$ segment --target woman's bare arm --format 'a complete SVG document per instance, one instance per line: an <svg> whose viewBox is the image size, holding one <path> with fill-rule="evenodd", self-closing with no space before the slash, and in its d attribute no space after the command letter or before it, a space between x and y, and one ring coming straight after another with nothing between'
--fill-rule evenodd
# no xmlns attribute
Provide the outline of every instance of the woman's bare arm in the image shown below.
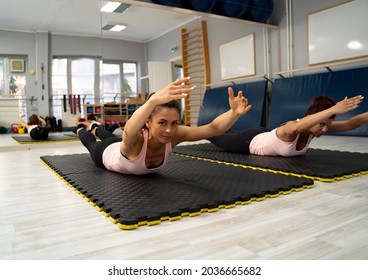
<svg viewBox="0 0 368 280"><path fill-rule="evenodd" d="M291 121L281 126L277 130L277 135L280 140L288 142L294 140L298 134L302 133L309 130L313 126L330 118L334 115L342 114L357 108L364 98L364 97L360 95L350 98L346 98L335 105L327 109L317 113L306 116L302 118L297 121Z"/></svg>
<svg viewBox="0 0 368 280"><path fill-rule="evenodd" d="M210 123L202 126L194 127L181 126L178 128L178 132L173 142L173 146L181 142L186 141L193 141L205 139L223 134L232 127L235 122L243 115L247 113L251 109L251 105L248 104L248 100L243 96L241 91L239 91L237 97L234 96L233 88L229 87L228 89L230 109L226 112L222 114L217 117Z"/></svg>

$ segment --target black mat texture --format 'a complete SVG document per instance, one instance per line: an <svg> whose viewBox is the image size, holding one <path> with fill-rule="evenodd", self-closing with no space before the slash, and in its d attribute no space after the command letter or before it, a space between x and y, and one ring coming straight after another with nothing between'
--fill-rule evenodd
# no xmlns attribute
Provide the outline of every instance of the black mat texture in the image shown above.
<svg viewBox="0 0 368 280"><path fill-rule="evenodd" d="M26 144L41 143L59 141L74 141L79 140L79 138L75 136L69 135L53 134L49 134L48 139L42 140L36 140L32 139L29 135L22 135L12 136L12 138L21 144Z"/></svg>
<svg viewBox="0 0 368 280"><path fill-rule="evenodd" d="M182 146L176 146L173 151L175 154L179 154L197 158L208 159L221 162L229 163L246 167L296 176L327 182L349 178L359 175L368 174L368 153L359 153L345 152L317 149L308 149L306 154L301 156L287 158L283 157L249 155L225 152L220 148L210 143L197 144Z"/></svg>
<svg viewBox="0 0 368 280"><path fill-rule="evenodd" d="M172 155L165 169L160 173L138 176L120 174L96 167L88 154L76 154L72 155L44 156L40 159L79 194L115 223L122 229L135 229L142 225L153 225L165 220L173 221L185 216L196 216L203 212L213 212L223 208L230 208L236 205L244 205L254 201L260 201L270 197L276 197L281 194L285 194L313 187L313 180L243 168L180 156Z"/></svg>

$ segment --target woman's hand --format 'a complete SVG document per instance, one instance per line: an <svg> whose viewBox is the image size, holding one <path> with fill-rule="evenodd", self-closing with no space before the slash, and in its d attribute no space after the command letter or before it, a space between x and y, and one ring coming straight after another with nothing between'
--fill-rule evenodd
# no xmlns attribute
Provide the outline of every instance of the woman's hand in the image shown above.
<svg viewBox="0 0 368 280"><path fill-rule="evenodd" d="M351 98L347 98L347 97L343 100L339 102L334 106L333 107L335 114L342 114L352 110L356 109L363 100L365 98L361 95L359 95Z"/></svg>
<svg viewBox="0 0 368 280"><path fill-rule="evenodd" d="M175 81L167 85L167 86L151 95L148 100L154 101L156 105L163 104L176 99L180 99L185 98L194 88L195 90L195 86L190 86L185 83L188 83L190 79L191 78L187 77L186 78L178 79Z"/></svg>
<svg viewBox="0 0 368 280"><path fill-rule="evenodd" d="M232 88L230 86L228 89L229 100L229 104L234 113L239 116L246 114L251 108L251 105L249 105L248 100L247 98L243 97L242 92L243 91L239 91L237 97L234 96L234 93Z"/></svg>

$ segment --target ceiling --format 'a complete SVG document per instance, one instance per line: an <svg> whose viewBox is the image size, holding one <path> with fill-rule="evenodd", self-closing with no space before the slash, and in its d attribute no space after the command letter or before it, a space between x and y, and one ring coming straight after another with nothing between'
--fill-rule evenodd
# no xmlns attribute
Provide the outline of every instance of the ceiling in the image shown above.
<svg viewBox="0 0 368 280"><path fill-rule="evenodd" d="M99 8L107 2L102 0L0 0L0 30L20 31L29 32L46 31L52 34L63 34L81 36L86 36L112 38L138 42L147 42L160 36L198 17L198 13L192 11L168 7L150 3L146 1L116 0L115 1L133 4L123 13L101 13ZM101 27L109 23L119 23L126 24L127 28L121 32L102 31Z"/></svg>

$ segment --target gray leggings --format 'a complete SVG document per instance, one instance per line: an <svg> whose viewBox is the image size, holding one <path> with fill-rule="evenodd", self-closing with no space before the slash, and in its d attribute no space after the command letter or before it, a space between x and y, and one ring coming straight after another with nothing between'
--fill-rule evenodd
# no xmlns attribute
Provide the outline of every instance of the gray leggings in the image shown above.
<svg viewBox="0 0 368 280"><path fill-rule="evenodd" d="M78 135L83 145L87 148L96 166L104 168L102 156L104 151L107 147L113 143L122 141L122 139L116 136L109 131L98 128L96 128L95 132L96 136L102 141L96 141L96 137L90 132L83 129L79 131Z"/></svg>
<svg viewBox="0 0 368 280"><path fill-rule="evenodd" d="M257 128L253 128L247 129L243 131L237 131L231 129L222 135L210 138L208 140L215 145L221 148L226 152L250 154L249 147L250 143L253 138L257 135L261 133L269 131L269 129L262 127Z"/></svg>

